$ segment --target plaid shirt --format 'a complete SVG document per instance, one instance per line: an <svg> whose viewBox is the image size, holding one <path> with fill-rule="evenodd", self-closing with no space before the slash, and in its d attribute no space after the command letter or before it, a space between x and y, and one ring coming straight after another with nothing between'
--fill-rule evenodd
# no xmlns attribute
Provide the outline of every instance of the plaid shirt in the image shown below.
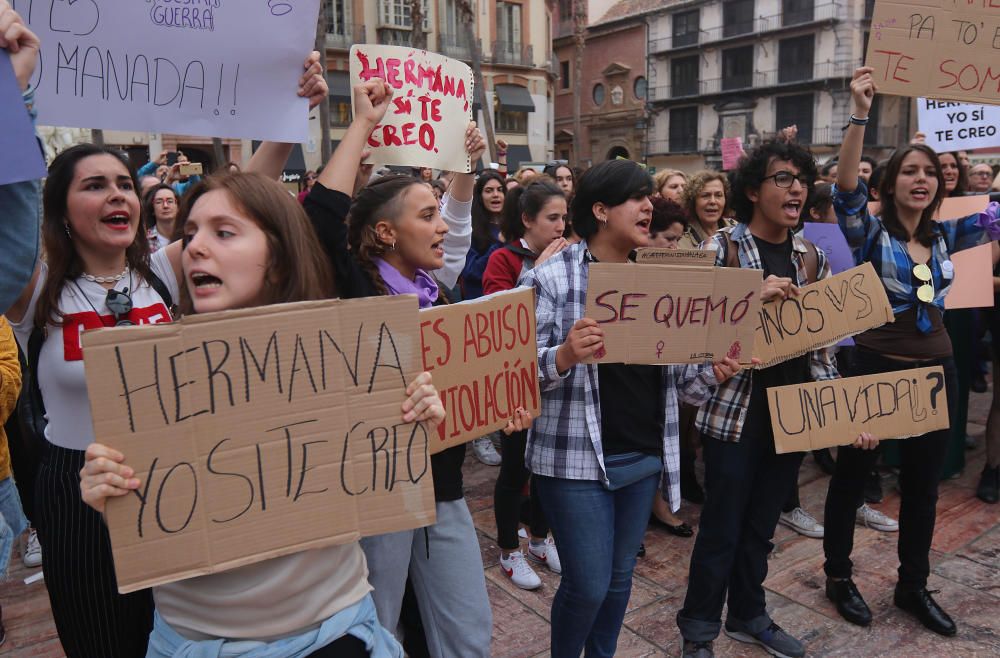
<svg viewBox="0 0 1000 658"><path fill-rule="evenodd" d="M915 266L904 243L892 237L880 218L869 215L867 207L867 187L860 179L858 186L853 192L845 192L833 187L833 202L838 221L852 251L856 263L870 262L879 274L894 312L898 314L913 307L917 308L917 328L923 333L930 332L931 326L927 304L918 300L916 292L923 282L915 279L912 273ZM931 247L930 267L935 295L930 303L944 311L944 300L954 279L954 269L948 254L978 245L984 235L984 230L976 224L977 213L955 221L933 222L935 240Z"/></svg>
<svg viewBox="0 0 1000 658"><path fill-rule="evenodd" d="M735 376L722 384L711 398L699 411L696 424L700 432L715 439L731 442L739 441L751 393L753 369L743 369ZM724 233L729 233L738 251L740 267L751 269L763 269L761 258L755 242L746 224L741 223L716 233L711 240L716 250L716 266L725 266L728 243ZM830 348L823 348L810 353L810 371L815 381L835 379L839 377ZM797 272L797 285L805 285L808 279L805 265L806 243L801 237L793 234L793 257ZM817 281L830 276L830 267L823 249L817 249Z"/></svg>
<svg viewBox="0 0 1000 658"><path fill-rule="evenodd" d="M533 287L536 294L536 305L539 382L542 393L539 417L534 421L529 432L525 461L532 473L565 479L598 480L607 485L602 444L598 368L596 364L578 364L562 373L557 372L556 353L576 321L584 317L590 260L586 241L571 246L522 276L519 283ZM662 391L664 400L662 493L674 511L680 504L679 471L679 439L678 398L696 406L706 402L717 382L711 364L662 366Z"/></svg>

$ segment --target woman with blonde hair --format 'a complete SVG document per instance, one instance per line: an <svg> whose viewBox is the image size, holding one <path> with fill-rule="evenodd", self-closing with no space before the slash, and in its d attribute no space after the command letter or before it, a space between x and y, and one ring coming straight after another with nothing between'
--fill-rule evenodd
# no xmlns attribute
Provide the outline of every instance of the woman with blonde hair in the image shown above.
<svg viewBox="0 0 1000 658"><path fill-rule="evenodd" d="M724 216L729 204L730 190L728 179L724 173L710 170L704 170L696 173L687 181L680 203L688 215L688 227L678 246L683 249L697 249L702 242L706 242L720 229L736 225L735 220Z"/></svg>
<svg viewBox="0 0 1000 658"><path fill-rule="evenodd" d="M681 205L683 192L688 182L686 174L679 170L673 169L665 169L657 172L653 177L654 183L654 196L658 196Z"/></svg>

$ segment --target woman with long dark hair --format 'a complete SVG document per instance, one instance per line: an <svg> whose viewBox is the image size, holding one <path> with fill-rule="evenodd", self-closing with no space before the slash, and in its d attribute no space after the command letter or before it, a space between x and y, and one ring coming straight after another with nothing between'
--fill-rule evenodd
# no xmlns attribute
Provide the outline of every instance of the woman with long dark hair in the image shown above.
<svg viewBox="0 0 1000 658"><path fill-rule="evenodd" d="M503 177L492 169L481 173L476 181L473 193L472 208L472 244L467 256L466 264L461 275L460 282L463 299L475 299L483 295L483 274L491 254L503 244L500 237L506 191Z"/></svg>
<svg viewBox="0 0 1000 658"><path fill-rule="evenodd" d="M148 226L147 235L151 253L165 247L172 242L175 231L175 221L177 217L180 199L173 187L165 184L159 184L150 188L143 197L143 215Z"/></svg>

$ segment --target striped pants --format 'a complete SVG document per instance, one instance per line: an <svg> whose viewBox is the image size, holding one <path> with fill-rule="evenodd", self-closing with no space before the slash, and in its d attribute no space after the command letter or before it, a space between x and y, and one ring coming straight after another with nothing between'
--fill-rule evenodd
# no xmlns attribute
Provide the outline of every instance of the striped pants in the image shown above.
<svg viewBox="0 0 1000 658"><path fill-rule="evenodd" d="M59 638L68 658L140 658L145 655L152 624L153 602L150 589L123 595L118 594L109 535L101 515L82 502L79 475L84 462L84 452L62 448L46 443L44 456L36 480L35 523L43 552L45 581Z"/></svg>

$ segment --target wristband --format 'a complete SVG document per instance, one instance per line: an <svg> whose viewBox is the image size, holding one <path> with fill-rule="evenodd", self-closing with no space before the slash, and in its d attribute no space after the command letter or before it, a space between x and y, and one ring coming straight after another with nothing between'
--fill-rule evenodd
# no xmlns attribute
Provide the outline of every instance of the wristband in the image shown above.
<svg viewBox="0 0 1000 658"><path fill-rule="evenodd" d="M859 118L852 114L850 116L848 124L841 129L845 131L852 125L856 125L864 127L869 123L869 117Z"/></svg>
<svg viewBox="0 0 1000 658"><path fill-rule="evenodd" d="M507 155L507 152L505 151L497 151L497 157L502 157Z"/></svg>

